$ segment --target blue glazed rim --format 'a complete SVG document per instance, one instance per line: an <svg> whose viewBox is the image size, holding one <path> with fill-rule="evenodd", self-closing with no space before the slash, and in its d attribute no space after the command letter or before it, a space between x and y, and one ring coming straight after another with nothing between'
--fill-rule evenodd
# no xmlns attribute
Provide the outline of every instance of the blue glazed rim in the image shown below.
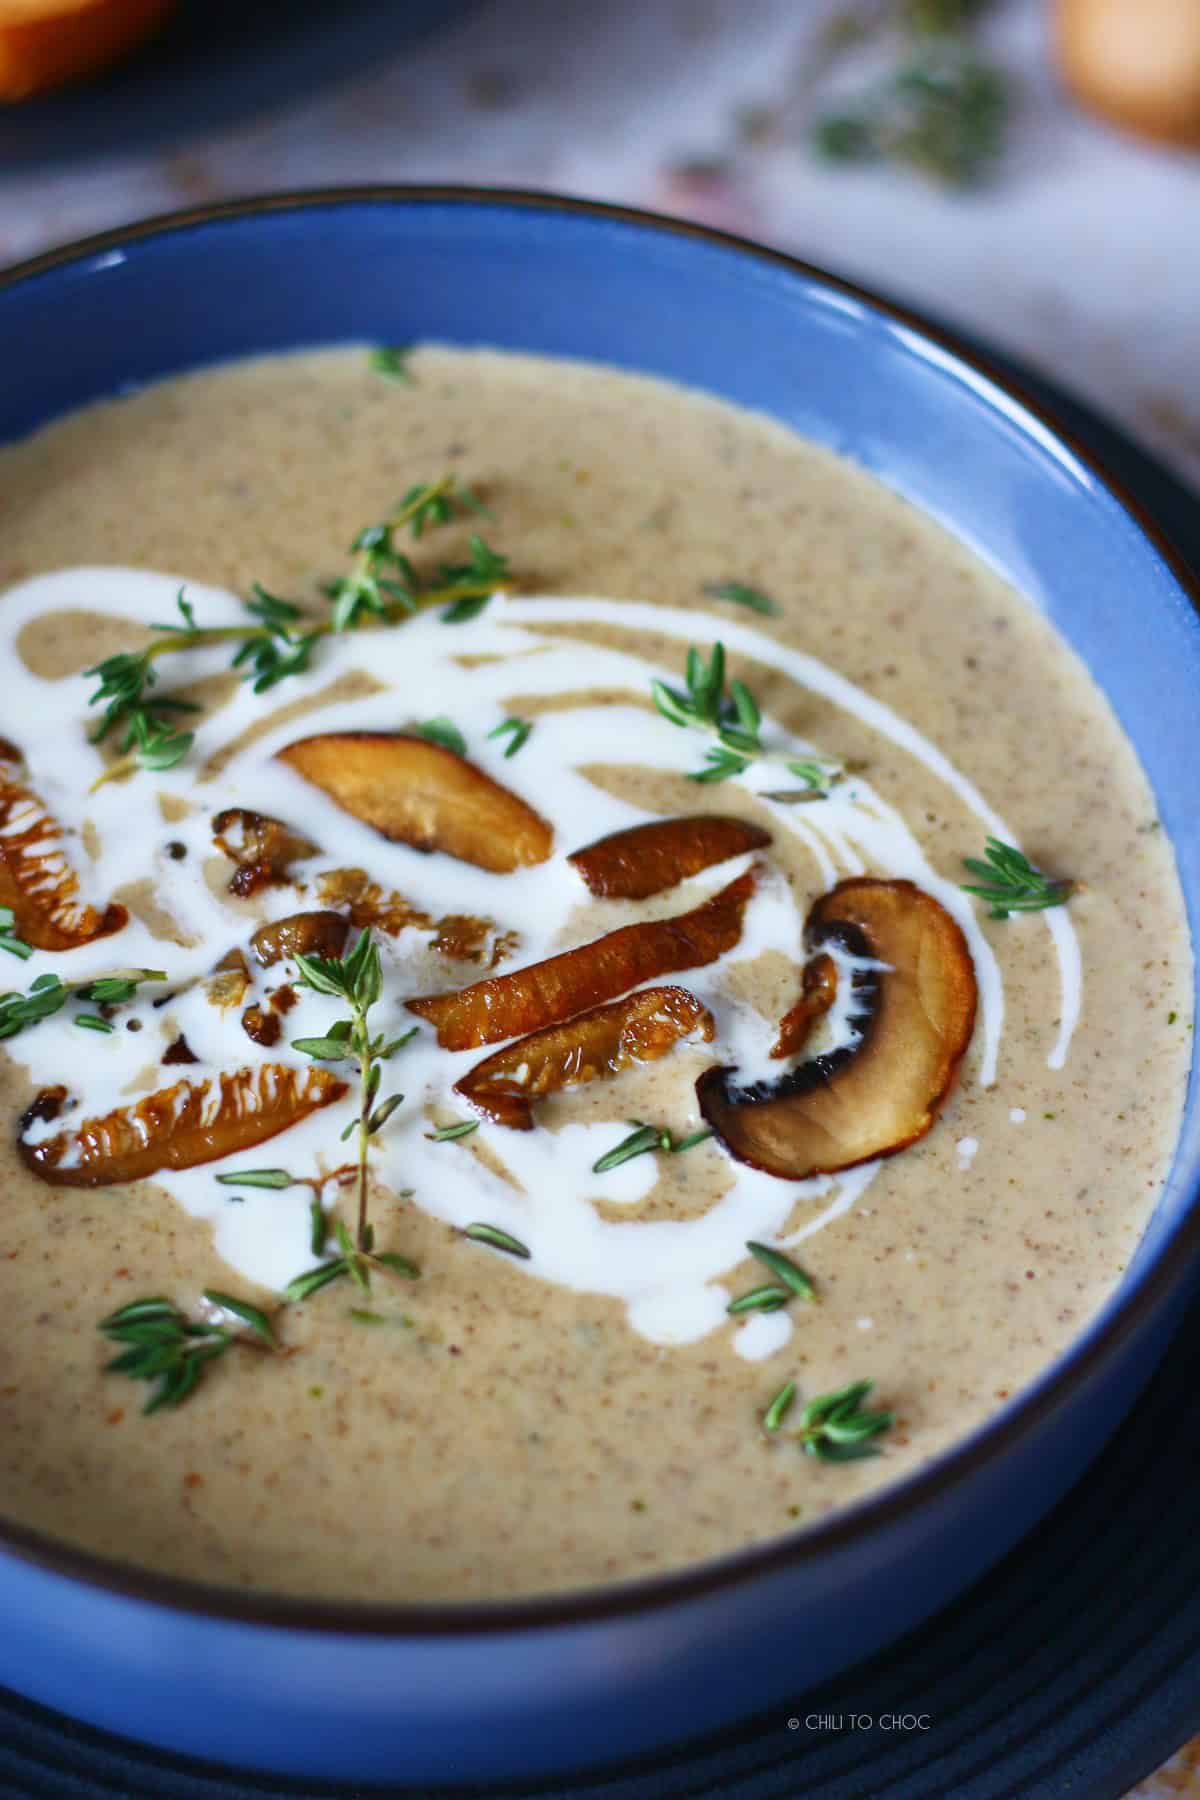
<svg viewBox="0 0 1200 1800"><path fill-rule="evenodd" d="M746 1549L652 1578L513 1601L379 1606L257 1594L166 1576L73 1548L39 1532L0 1519L0 1550L57 1574L136 1600L195 1615L263 1627L406 1639L478 1636L568 1626L653 1613L735 1586L740 1582L814 1562L907 1518L935 1497L996 1462L1061 1405L1072 1390L1110 1366L1155 1316L1186 1290L1200 1266L1200 1206L1191 1204L1128 1291L1117 1290L1102 1313L1041 1377L992 1419L914 1473L832 1516ZM0 299L18 285L154 239L267 215L360 206L442 206L548 214L613 223L709 245L822 288L911 333L978 387L981 379L1024 435L1050 436L1101 487L1150 545L1190 604L1200 628L1200 575L1133 492L1052 407L985 353L918 312L815 265L734 234L640 209L528 190L437 185L367 185L269 194L168 213L84 238L0 271Z"/></svg>

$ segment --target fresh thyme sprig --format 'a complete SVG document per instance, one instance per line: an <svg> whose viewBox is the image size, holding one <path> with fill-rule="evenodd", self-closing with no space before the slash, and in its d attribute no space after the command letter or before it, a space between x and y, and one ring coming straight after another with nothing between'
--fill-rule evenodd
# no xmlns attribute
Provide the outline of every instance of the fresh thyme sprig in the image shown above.
<svg viewBox="0 0 1200 1800"><path fill-rule="evenodd" d="M886 159L907 165L949 186L970 187L987 174L1002 149L1010 110L1009 83L1002 69L976 52L969 30L989 0L903 0L875 15L880 25L898 24L900 59L895 69L847 105L819 120L812 135L816 150L830 160L844 162Z"/></svg>
<svg viewBox="0 0 1200 1800"><path fill-rule="evenodd" d="M374 1250L374 1228L368 1220L353 1239L342 1219L334 1219L333 1224L334 1237L341 1255L317 1265L293 1279L284 1290L289 1301L301 1302L336 1280L348 1277L365 1292L369 1292L372 1267L379 1267L405 1279L419 1279L420 1270L410 1261L394 1252ZM326 1241L325 1221L319 1198L314 1197L310 1215L312 1248L315 1255L323 1255Z"/></svg>
<svg viewBox="0 0 1200 1800"><path fill-rule="evenodd" d="M470 536L466 563L438 565L431 582L424 581L397 542L405 530L417 541L428 531L468 512L487 512L475 495L449 474L435 482L413 486L386 520L363 528L352 543L350 572L325 586L334 608L328 618L310 621L296 604L278 597L256 582L245 605L253 623L223 626L200 625L182 587L176 597L180 620L153 627L160 634L142 651L115 654L84 672L100 681L88 704L105 706L91 741L98 744L117 731L117 757L93 783L93 789L141 769L164 771L179 763L192 747L194 736L162 715L200 710L193 703L170 693L156 693L156 661L166 654L225 643L238 645L232 664L259 694L310 668L313 649L324 637L366 626L393 626L424 608L441 605L446 623L461 623L478 614L495 592L514 586L507 561L475 533Z"/></svg>
<svg viewBox="0 0 1200 1800"><path fill-rule="evenodd" d="M417 541L430 529L448 523L466 511L485 512L477 497L448 474L435 483L412 486L389 518L360 530L350 548L355 559L347 575L327 584L325 591L335 604L329 629L339 633L373 621L390 625L421 610L442 604L445 623L461 623L479 613L496 592L513 586L507 559L493 550L475 533L468 539L469 559L465 564L439 564L430 584L423 583L409 557L399 547L398 539L405 530Z"/></svg>
<svg viewBox="0 0 1200 1800"><path fill-rule="evenodd" d="M249 1329L249 1336L211 1321L191 1321L167 1300L157 1296L136 1300L101 1320L99 1328L110 1340L127 1347L106 1365L106 1370L156 1384L143 1410L149 1415L164 1406L178 1406L193 1391L207 1366L234 1346L255 1341L273 1351L277 1344L271 1321L260 1309L217 1290L205 1290L205 1300L240 1319Z"/></svg>
<svg viewBox="0 0 1200 1800"><path fill-rule="evenodd" d="M1076 890L1077 882L1067 879L1052 879L1034 867L1021 851L993 837L988 837L985 859L963 858L964 867L978 879L973 884L962 884L964 890L988 903L990 917L1003 920L1014 912L1036 911L1065 904Z"/></svg>
<svg viewBox="0 0 1200 1800"><path fill-rule="evenodd" d="M717 641L707 659L694 646L688 649L685 672L686 692L655 679L650 686L658 711L677 727L700 729L715 735L717 743L706 752L705 767L687 777L694 782L712 785L742 774L756 761L779 763L805 785L797 794L777 793L775 799L824 799L841 776L840 768L811 759L798 759L766 749L761 740L761 711L752 693L741 680L726 681L726 656L723 644Z"/></svg>
<svg viewBox="0 0 1200 1800"><path fill-rule="evenodd" d="M640 1155L656 1151L680 1154L713 1137L712 1128L704 1127L675 1141L669 1130L637 1121L629 1121L636 1129L610 1151L601 1156L592 1166L592 1173L603 1174Z"/></svg>
<svg viewBox="0 0 1200 1800"><path fill-rule="evenodd" d="M874 1440L894 1424L894 1414L889 1410L871 1410L861 1405L875 1385L872 1380L861 1380L809 1402L801 1412L799 1429L794 1435L804 1452L826 1462L846 1462L868 1458L880 1453Z"/></svg>
<svg viewBox="0 0 1200 1800"><path fill-rule="evenodd" d="M72 997L101 1006L110 1006L128 1003L143 982L165 982L168 976L162 970L131 969L70 984L64 983L59 976L49 973L36 977L27 993L12 991L0 994L0 1040L7 1039L59 1012ZM102 1020L87 1027L94 1030L107 1030L106 1021ZM93 1015L80 1014L75 1023L81 1023Z"/></svg>
<svg viewBox="0 0 1200 1800"><path fill-rule="evenodd" d="M335 1227L346 1267L325 1264L297 1278L287 1290L291 1298L301 1298L340 1274L349 1274L364 1288L369 1286L371 1264L389 1267L400 1273L410 1272L412 1265L374 1249L374 1233L368 1217L370 1140L381 1130L404 1096L394 1093L382 1101L379 1096L384 1064L411 1035L411 1031L390 1039L369 1030L368 1015L382 994L382 970L378 948L369 930L362 932L351 950L341 959L299 954L295 957L301 986L346 1001L351 1017L335 1022L323 1037L295 1039L292 1046L317 1061L357 1060L359 1075L359 1110L342 1137L357 1134L357 1225L352 1241L339 1221Z"/></svg>

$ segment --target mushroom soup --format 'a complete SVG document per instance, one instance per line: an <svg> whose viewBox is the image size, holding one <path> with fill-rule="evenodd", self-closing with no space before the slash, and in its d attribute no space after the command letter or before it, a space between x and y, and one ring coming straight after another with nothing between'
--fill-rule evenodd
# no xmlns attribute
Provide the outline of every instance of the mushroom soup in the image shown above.
<svg viewBox="0 0 1200 1800"><path fill-rule="evenodd" d="M549 1591L663 1570L787 1531L906 1473L986 1419L1072 1341L1114 1287L1145 1225L1171 1157L1189 1061L1191 952L1173 858L1136 757L1085 670L1030 604L874 479L763 419L656 382L580 365L427 347L403 357L345 350L229 365L85 410L0 453L4 740L0 747L0 946L10 954L4 1082L0 1514L112 1558L223 1585L363 1600L423 1601Z"/></svg>

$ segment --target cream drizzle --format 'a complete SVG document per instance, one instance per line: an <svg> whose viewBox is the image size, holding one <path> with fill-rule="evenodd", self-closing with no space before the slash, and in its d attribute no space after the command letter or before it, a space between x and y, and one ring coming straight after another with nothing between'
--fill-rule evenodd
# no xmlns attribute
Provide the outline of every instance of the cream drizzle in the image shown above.
<svg viewBox="0 0 1200 1800"><path fill-rule="evenodd" d="M750 627L680 610L595 599L497 597L466 632L425 614L394 631L346 634L321 643L311 674L261 698L244 685L197 727L193 752L175 769L87 791L105 763L86 735L91 682L80 675L50 682L31 673L15 647L23 625L52 613L82 609L145 624L172 618L180 578L136 570L80 568L34 578L7 593L0 656L8 733L21 744L38 794L68 833L90 824L91 863L74 853L88 895L105 902L132 880L146 877L186 943L164 942L136 918L118 936L57 956L35 955L25 967L27 981L50 970L73 982L116 966L155 965L180 982L203 974L263 916L278 917L307 903L292 889L267 890L257 916L204 882L214 811L242 805L289 821L324 848L296 873L304 881L324 868L360 866L428 912L484 915L522 935L511 969L609 930L624 914L609 903L589 900L562 852L652 815L599 789L580 770L597 762L688 772L698 765L704 744L640 704L652 675L678 677L626 652L541 631L585 622L725 645L774 668L872 727L937 775L997 837L1013 835L968 780L905 720L812 657L777 644ZM853 1208L880 1165L801 1183L786 1183L731 1163L710 1142L687 1155L729 1177L724 1194L699 1218L644 1219L600 1215L645 1200L659 1176L655 1157L643 1156L598 1177L591 1165L624 1135L626 1102L614 1099L613 1120L517 1134L489 1124L459 1143L430 1143L430 1114L480 1052L445 1053L426 1027L387 1070L406 1098L379 1140L373 1166L381 1181L456 1228L484 1217L530 1246L529 1273L570 1288L621 1300L635 1329L659 1344L692 1342L724 1324L748 1238L798 1245ZM529 802L555 826L556 856L549 864L501 877L381 839L272 757L276 749L313 730L398 729L445 712L466 732L472 760ZM65 1013L8 1043L7 1050L38 1084L86 1069L85 1113L100 1114L151 1087L269 1061L310 1066L287 1040L322 1033L339 1009L304 991L278 1046L263 1051L243 1034L239 1008L219 1011L196 984L156 1011L147 999L122 1012L114 1037L84 1041ZM868 866L925 886L963 926L980 984L980 1082L994 1082L1004 1017L1003 980L968 898L931 867L901 816L857 776L805 809L768 801L776 830L790 833L812 856L815 891ZM803 914L782 877L768 867L736 949L683 979L715 1015L716 1042L675 1052L680 1115L664 1121L682 1132L698 1124L691 1082L714 1059L736 1062L748 1080L767 1074L775 1025L729 993L726 970L771 948L803 962ZM245 1277L277 1289L309 1263L307 1189L239 1191L215 1182L222 1164L154 1177L189 1213L212 1223L216 1250ZM283 1165L302 1175L335 1166L353 1096L230 1163L229 1168ZM406 1029L403 998L445 985L446 973L419 932L380 941L388 973L379 1029ZM1079 946L1066 915L1047 913L1062 982L1061 1025L1047 1062L1061 1067L1080 1008ZM580 696L568 709L540 715L527 745L510 761L486 733L510 713L513 696ZM792 1331L791 1311L744 1321L733 1335L736 1352L751 1359L775 1353ZM181 652L158 666L165 687L226 671L229 646ZM351 672L368 673L387 690L349 701L333 697L302 719L270 724L271 707L318 701ZM646 910L680 912L732 879L750 860L741 857L681 886ZM186 583L200 624L243 623L246 613L234 595ZM195 1068L160 1069L161 1048L181 1031L201 1063ZM765 719L764 740L799 757L821 752ZM844 1004L827 1021L828 1044L850 1041L855 1020ZM761 796L779 775L755 765L736 781ZM261 733L213 774L207 763L253 727ZM285 978L279 969L257 973L245 1005ZM629 692L631 703L589 704L596 690ZM508 1172L505 1180L474 1154L484 1144ZM164 854L171 838L187 846L182 862ZM165 824L163 802L185 815Z"/></svg>

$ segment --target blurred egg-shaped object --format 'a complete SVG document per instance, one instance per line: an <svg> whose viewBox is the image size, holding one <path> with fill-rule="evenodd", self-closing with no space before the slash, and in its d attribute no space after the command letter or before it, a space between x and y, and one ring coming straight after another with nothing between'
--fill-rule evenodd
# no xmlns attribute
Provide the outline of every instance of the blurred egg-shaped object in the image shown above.
<svg viewBox="0 0 1200 1800"><path fill-rule="evenodd" d="M1200 146L1200 0L1057 0L1057 49L1061 74L1072 93L1084 106L1115 125L1145 136L1184 145Z"/></svg>
<svg viewBox="0 0 1200 1800"><path fill-rule="evenodd" d="M174 9L175 0L0 0L0 102L22 100L102 69L144 41L158 29Z"/></svg>

